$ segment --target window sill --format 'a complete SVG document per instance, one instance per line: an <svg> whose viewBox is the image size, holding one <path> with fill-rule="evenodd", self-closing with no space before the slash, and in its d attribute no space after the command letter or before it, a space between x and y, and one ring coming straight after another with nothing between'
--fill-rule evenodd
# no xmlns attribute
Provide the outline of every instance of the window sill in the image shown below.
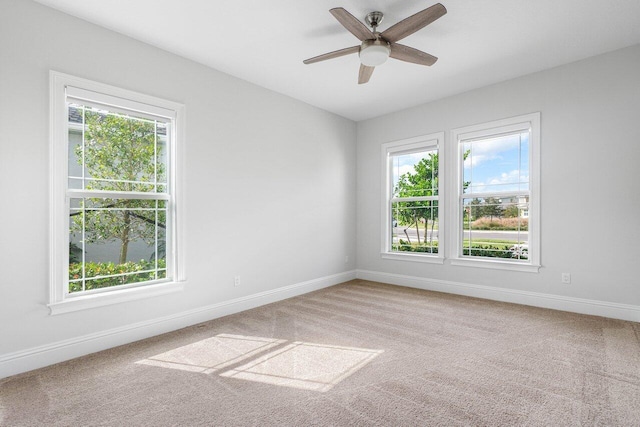
<svg viewBox="0 0 640 427"><path fill-rule="evenodd" d="M440 257L436 255L420 254L410 253L382 252L380 256L384 259L389 259L405 261L438 264L444 264L444 258Z"/></svg>
<svg viewBox="0 0 640 427"><path fill-rule="evenodd" d="M456 258L451 260L451 265L469 267L514 271L534 273L538 273L541 266L539 265L518 263L506 261L489 260L479 259L468 259Z"/></svg>
<svg viewBox="0 0 640 427"><path fill-rule="evenodd" d="M169 282L112 291L88 295L78 296L71 296L62 301L48 304L51 315L56 315L115 304L141 299L145 299L158 296L183 291L185 282Z"/></svg>

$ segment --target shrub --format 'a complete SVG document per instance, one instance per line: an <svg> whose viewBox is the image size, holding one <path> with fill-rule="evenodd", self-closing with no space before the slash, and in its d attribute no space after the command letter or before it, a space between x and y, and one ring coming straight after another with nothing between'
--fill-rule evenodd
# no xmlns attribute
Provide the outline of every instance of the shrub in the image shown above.
<svg viewBox="0 0 640 427"><path fill-rule="evenodd" d="M472 248L464 247L463 250L463 255L477 256L482 257L512 258L512 251L510 251L508 245L498 245L476 244L472 244Z"/></svg>
<svg viewBox="0 0 640 427"><path fill-rule="evenodd" d="M514 258L527 259L528 255L528 249L526 245L519 244L513 245L511 241L508 243L494 243L490 244L484 243L472 243L472 247L465 246L463 249L463 255L470 256L486 257L507 258L511 259ZM395 251L426 253L438 253L437 241L432 242L433 247L425 244L411 244L404 240L400 239L398 244L394 244L392 248Z"/></svg>
<svg viewBox="0 0 640 427"><path fill-rule="evenodd" d="M156 280L155 271L146 271L149 270L155 270L155 261L142 260L136 263L130 261L123 264L88 262L84 262L85 276L85 290L97 289L152 280ZM82 263L69 263L69 280L75 280L82 278ZM82 282L71 282L69 285L69 293L82 291ZM158 268L162 269L166 268L166 259L158 259ZM158 278L165 278L165 271L158 271ZM105 277L104 276L122 275L121 276ZM124 274L126 273L135 273L133 274Z"/></svg>
<svg viewBox="0 0 640 427"><path fill-rule="evenodd" d="M471 223L472 229L479 230L515 230L528 231L528 218L499 218L481 217Z"/></svg>
<svg viewBox="0 0 640 427"><path fill-rule="evenodd" d="M438 242L434 241L429 244L422 243L418 244L412 244L407 241L400 239L398 244L393 245L392 250L397 251L415 252L422 253L438 253Z"/></svg>

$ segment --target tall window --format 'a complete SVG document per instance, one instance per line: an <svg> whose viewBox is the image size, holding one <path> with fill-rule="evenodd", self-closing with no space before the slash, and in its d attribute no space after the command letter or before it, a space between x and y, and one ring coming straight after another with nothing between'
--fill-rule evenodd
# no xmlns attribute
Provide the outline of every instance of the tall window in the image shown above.
<svg viewBox="0 0 640 427"><path fill-rule="evenodd" d="M54 169L58 172L53 190L55 223L52 231L56 246L51 249L56 255L53 267L52 304L70 302L76 297L89 297L129 289L174 282L178 279L177 250L175 156L177 114L181 107L168 102L55 73L52 77L52 124L54 130L52 152L56 152Z"/></svg>
<svg viewBox="0 0 640 427"><path fill-rule="evenodd" d="M457 252L454 257L454 263L479 261L474 265L535 271L539 265L539 183L539 113L455 130L451 133L458 149L458 196L454 210L457 214L455 232Z"/></svg>
<svg viewBox="0 0 640 427"><path fill-rule="evenodd" d="M441 161L439 149L443 139L443 133L384 144L382 153L384 177L383 185L384 199L383 216L384 216L382 257L411 259L423 261L443 262L443 250L441 237L442 227L442 217L440 213L441 176L440 169Z"/></svg>

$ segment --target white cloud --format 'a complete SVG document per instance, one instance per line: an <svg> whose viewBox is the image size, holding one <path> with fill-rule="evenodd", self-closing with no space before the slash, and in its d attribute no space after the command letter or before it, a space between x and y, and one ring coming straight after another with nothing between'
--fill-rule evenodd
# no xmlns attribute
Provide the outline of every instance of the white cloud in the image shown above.
<svg viewBox="0 0 640 427"><path fill-rule="evenodd" d="M483 192L487 191L492 192L506 192L523 190L526 186L526 184L522 185L521 183L528 183L530 177L526 176L520 177L520 172L517 170L513 170L506 173L501 173L499 176L489 177L486 181L474 183L472 191L475 192Z"/></svg>
<svg viewBox="0 0 640 427"><path fill-rule="evenodd" d="M464 162L464 168L474 167L491 160L499 160L503 158L500 154L508 151L517 150L521 141L519 133L516 135L511 135L498 137L469 143L465 144L465 149L470 149L472 150L470 154Z"/></svg>
<svg viewBox="0 0 640 427"><path fill-rule="evenodd" d="M507 173L502 173L497 177L492 177L488 180L490 185L500 185L509 183L528 182L528 176L524 176L520 177L520 170L513 170Z"/></svg>

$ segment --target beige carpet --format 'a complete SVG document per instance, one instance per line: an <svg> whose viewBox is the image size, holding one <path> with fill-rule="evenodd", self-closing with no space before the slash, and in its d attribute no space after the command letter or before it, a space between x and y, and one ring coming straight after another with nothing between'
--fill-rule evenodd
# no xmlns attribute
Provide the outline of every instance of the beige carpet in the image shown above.
<svg viewBox="0 0 640 427"><path fill-rule="evenodd" d="M65 425L151 426L180 425L244 426L369 425L392 426L522 425L541 426L640 426L640 324L469 298L356 280L334 287L0 381L0 426Z"/></svg>

